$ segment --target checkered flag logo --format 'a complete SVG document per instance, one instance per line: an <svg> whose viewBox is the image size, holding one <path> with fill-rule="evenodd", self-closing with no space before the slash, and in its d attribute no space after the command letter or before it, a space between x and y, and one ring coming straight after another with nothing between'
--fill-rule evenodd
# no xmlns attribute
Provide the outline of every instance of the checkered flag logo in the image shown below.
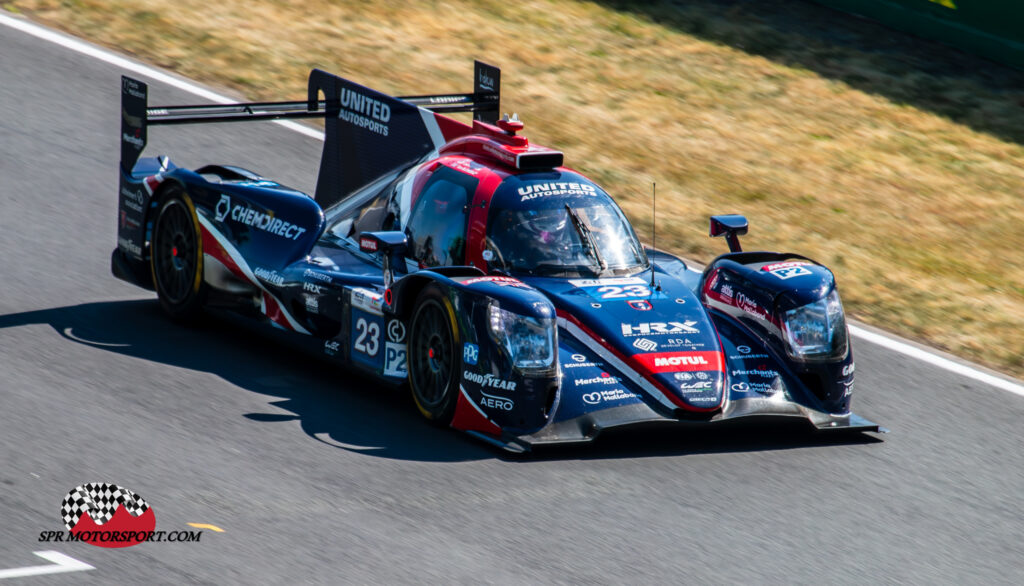
<svg viewBox="0 0 1024 586"><path fill-rule="evenodd" d="M78 486L67 494L62 505L62 515L65 525L69 531L75 527L83 514L88 514L97 525L103 525L112 519L119 505L124 505L125 509L134 517L138 517L143 514L149 509L149 505L138 494L114 484L102 483L88 483Z"/></svg>

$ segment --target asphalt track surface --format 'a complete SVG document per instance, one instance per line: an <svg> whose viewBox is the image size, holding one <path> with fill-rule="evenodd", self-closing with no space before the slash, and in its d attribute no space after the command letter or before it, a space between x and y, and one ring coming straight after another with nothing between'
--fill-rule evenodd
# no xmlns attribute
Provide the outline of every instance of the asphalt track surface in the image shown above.
<svg viewBox="0 0 1024 586"><path fill-rule="evenodd" d="M112 278L108 258L115 245L120 73L117 68L0 25L0 387L0 569L46 564L31 552L54 549L93 566L95 570L22 579L26 583L570 583L838 583L989 584L1022 582L1024 451L1021 439L1024 398L854 340L858 366L854 410L892 429L889 435L815 436L798 429L758 428L619 434L587 447L544 452L527 459L510 458L459 434L422 423L407 398L221 321L194 330L170 324L161 314L153 295ZM270 123L151 128L148 155L167 153L183 167L215 162L240 164L309 192L315 180L321 143ZM149 543L125 549L104 549L81 543L38 543L40 531L62 529L59 507L68 490L85 482L113 482L137 491L154 507L158 530L187 530L189 522L215 524L225 532L203 531L200 543ZM201 100L169 87L153 83L151 104L194 103Z"/></svg>

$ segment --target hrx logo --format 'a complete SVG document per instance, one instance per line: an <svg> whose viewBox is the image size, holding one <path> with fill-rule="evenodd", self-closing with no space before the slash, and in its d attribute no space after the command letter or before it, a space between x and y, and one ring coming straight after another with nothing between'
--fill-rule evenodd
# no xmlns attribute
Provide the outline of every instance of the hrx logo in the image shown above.
<svg viewBox="0 0 1024 586"><path fill-rule="evenodd" d="M675 334L694 334L699 333L698 329L694 327L698 322L692 320L688 320L684 322L654 322L642 323L634 325L628 324L620 324L622 335L628 337L644 335Z"/></svg>

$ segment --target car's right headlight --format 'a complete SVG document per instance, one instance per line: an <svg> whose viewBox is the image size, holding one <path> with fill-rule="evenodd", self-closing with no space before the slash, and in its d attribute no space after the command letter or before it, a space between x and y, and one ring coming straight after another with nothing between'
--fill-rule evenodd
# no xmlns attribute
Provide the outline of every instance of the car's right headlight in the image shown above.
<svg viewBox="0 0 1024 586"><path fill-rule="evenodd" d="M540 318L525 316L502 309L496 301L492 301L488 307L489 327L492 338L510 357L517 368L524 369L544 369L549 368L554 364L555 330L552 318Z"/></svg>
<svg viewBox="0 0 1024 586"><path fill-rule="evenodd" d="M798 361L818 361L843 358L846 354L848 347L848 337L843 308L837 290L833 289L827 296L819 300L783 313L782 326L789 356Z"/></svg>

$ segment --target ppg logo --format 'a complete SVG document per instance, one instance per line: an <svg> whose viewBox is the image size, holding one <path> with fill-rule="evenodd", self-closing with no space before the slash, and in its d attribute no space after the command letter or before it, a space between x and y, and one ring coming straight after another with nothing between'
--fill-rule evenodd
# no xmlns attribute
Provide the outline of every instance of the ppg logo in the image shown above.
<svg viewBox="0 0 1024 586"><path fill-rule="evenodd" d="M478 361L479 349L477 345L469 343L465 343L463 357L465 363L471 365L476 365Z"/></svg>

